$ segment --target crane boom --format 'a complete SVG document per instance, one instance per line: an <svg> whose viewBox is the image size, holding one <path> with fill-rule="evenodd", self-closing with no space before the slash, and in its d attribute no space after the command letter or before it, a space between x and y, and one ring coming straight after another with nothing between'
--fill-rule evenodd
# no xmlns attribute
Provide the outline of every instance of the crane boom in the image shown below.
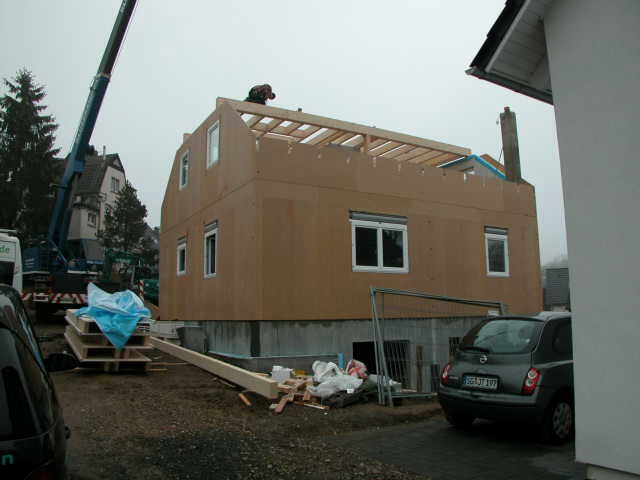
<svg viewBox="0 0 640 480"><path fill-rule="evenodd" d="M90 90L74 140L72 148L67 160L65 170L57 191L55 204L50 221L47 238L49 243L56 248L60 257L64 250L67 238L71 213L69 206L73 183L83 171L85 166L85 158L100 108L108 86L112 70L136 4L136 0L123 0L114 24L113 28L96 74L91 85ZM61 259L66 263L63 255Z"/></svg>

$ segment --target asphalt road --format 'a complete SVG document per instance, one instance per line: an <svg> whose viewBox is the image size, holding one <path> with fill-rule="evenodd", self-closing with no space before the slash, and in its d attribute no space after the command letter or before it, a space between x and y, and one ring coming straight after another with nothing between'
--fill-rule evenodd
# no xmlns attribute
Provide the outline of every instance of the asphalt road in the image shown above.
<svg viewBox="0 0 640 480"><path fill-rule="evenodd" d="M357 451L365 457L388 464L397 465L417 474L429 476L433 480L477 480L482 479L559 480L584 478L583 466L574 464L574 443L561 446L551 446L538 443L525 427L500 425L478 421L467 431L452 429L443 417L439 416L423 422L350 433L336 439L339 445L346 446Z"/></svg>

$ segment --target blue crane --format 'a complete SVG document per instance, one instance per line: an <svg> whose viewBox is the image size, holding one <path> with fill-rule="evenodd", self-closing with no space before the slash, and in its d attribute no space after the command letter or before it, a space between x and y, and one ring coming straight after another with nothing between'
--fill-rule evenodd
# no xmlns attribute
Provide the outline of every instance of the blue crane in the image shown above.
<svg viewBox="0 0 640 480"><path fill-rule="evenodd" d="M112 70L136 4L136 0L123 0L97 72L91 85L90 90L74 140L72 148L67 160L65 170L57 192L56 199L49 225L47 239L49 245L57 251L58 260L66 270L67 261L64 255L68 233L71 214L70 202L73 184L83 172L85 167L85 157L99 112L103 100L110 80Z"/></svg>

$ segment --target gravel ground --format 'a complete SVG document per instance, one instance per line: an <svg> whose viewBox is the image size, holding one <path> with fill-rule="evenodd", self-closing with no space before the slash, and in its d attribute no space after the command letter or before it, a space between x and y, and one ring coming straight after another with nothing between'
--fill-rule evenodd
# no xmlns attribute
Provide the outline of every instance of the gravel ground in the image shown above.
<svg viewBox="0 0 640 480"><path fill-rule="evenodd" d="M52 374L64 411L65 419L72 432L68 445L69 472L72 480L115 479L274 479L285 478L310 479L421 479L425 478L382 463L363 458L348 449L336 446L334 439L344 433L424 420L441 413L437 402L413 401L392 409L372 404L359 404L326 412L291 404L278 417L269 411L269 401L255 394L246 394L254 404L247 408L238 397L239 389L230 388L212 375L189 365L158 366L167 370L142 374L106 374L77 370ZM48 337L43 349L50 351L65 348L56 327L38 328L40 335ZM180 361L153 349L149 354L155 363Z"/></svg>

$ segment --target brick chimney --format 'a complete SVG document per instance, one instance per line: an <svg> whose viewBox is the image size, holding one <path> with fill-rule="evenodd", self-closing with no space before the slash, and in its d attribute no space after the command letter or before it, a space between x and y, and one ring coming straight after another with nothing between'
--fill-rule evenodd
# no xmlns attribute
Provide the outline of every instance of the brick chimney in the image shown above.
<svg viewBox="0 0 640 480"><path fill-rule="evenodd" d="M520 162L517 130L516 117L515 113L511 111L509 107L505 107L504 112L500 114L500 119L504 157L504 162L507 181L517 182L518 183L522 182Z"/></svg>

